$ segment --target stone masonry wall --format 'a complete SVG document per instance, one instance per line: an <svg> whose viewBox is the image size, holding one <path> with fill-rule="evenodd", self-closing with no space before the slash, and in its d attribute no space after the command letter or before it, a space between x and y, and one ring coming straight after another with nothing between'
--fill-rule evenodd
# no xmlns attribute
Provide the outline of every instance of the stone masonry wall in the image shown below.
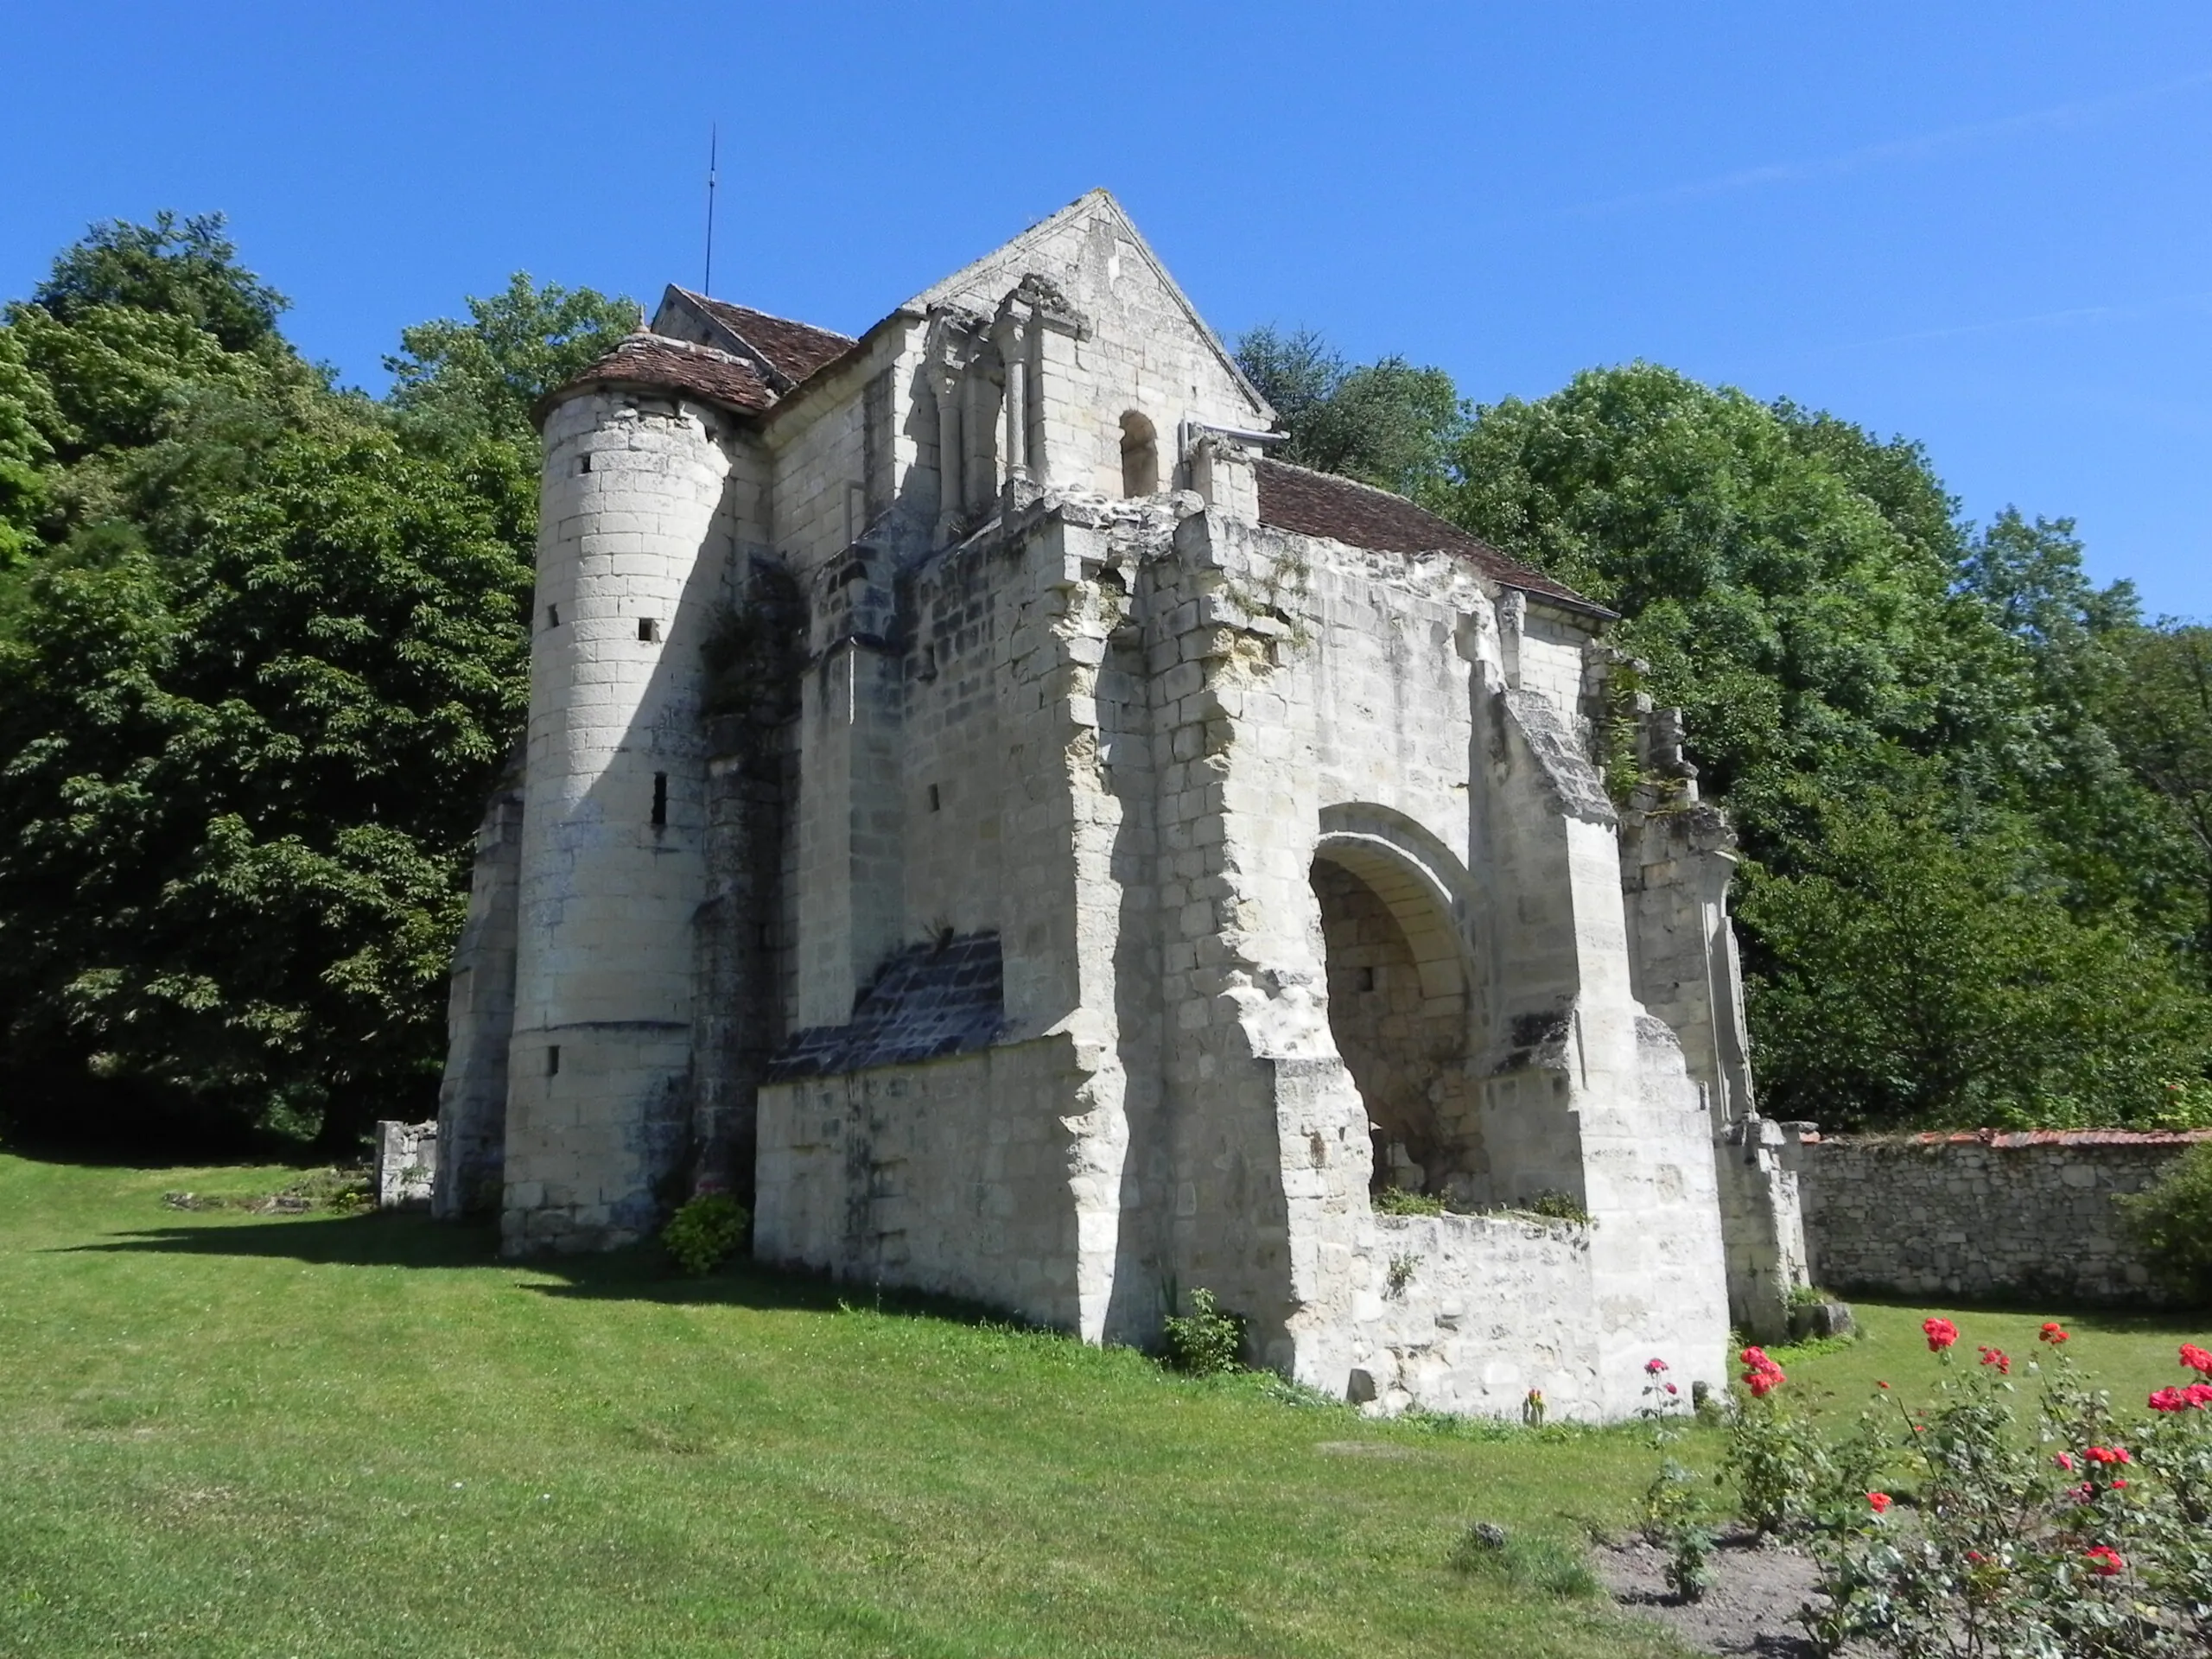
<svg viewBox="0 0 2212 1659"><path fill-rule="evenodd" d="M1798 1154L1806 1236L1815 1282L1834 1290L1967 1298L2035 1297L2110 1303L2158 1303L2166 1297L2127 1240L2114 1197L2143 1191L2193 1143L2212 1138L2212 1133L2149 1134L2112 1131L1980 1133L1904 1138L1806 1136Z"/></svg>

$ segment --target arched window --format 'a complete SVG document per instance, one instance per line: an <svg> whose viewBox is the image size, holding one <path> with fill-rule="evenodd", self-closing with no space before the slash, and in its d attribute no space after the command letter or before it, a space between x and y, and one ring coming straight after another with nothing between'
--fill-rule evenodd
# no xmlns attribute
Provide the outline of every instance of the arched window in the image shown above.
<svg viewBox="0 0 2212 1659"><path fill-rule="evenodd" d="M1128 411L1121 417L1122 494L1128 498L1147 497L1155 493L1160 488L1158 450L1155 429L1152 423L1140 412Z"/></svg>

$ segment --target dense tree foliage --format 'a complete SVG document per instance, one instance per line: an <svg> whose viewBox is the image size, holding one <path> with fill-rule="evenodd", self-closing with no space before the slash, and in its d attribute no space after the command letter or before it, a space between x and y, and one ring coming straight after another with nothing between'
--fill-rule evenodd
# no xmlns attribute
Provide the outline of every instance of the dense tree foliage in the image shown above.
<svg viewBox="0 0 2212 1659"><path fill-rule="evenodd" d="M314 1134L343 1146L373 1116L426 1109L441 1052L444 967L465 902L470 832L523 711L537 463L527 404L635 321L629 303L515 282L470 319L408 330L390 403L334 390L277 332L283 299L238 264L217 219L100 226L57 260L52 279L0 325L0 1008L5 1008L5 1109L21 1129L79 1128L99 1120Z"/></svg>
<svg viewBox="0 0 2212 1659"><path fill-rule="evenodd" d="M2212 941L2212 654L2204 629L2144 626L2128 586L2093 587L2070 522L2005 513L1979 531L1962 521L1919 445L1879 439L1834 416L1707 388L1650 364L1586 372L1552 397L1473 409L1346 365L1314 337L1261 330L1239 343L1245 365L1287 418L1294 455L1406 492L1624 613L1614 640L1649 663L1649 690L1684 709L1706 787L1731 808L1746 852L1741 899L1757 1055L1769 1109L1835 1124L2161 1122L2212 1052L2212 1008L2202 995ZM1335 443L1357 385L1390 404L1394 454L1424 459L1395 475Z"/></svg>
<svg viewBox="0 0 2212 1659"><path fill-rule="evenodd" d="M1368 365L1351 365L1309 329L1286 334L1264 326L1243 335L1237 343L1237 359L1254 385L1273 404L1289 435L1278 457L1294 464L1353 478L1430 504L1446 479L1452 448L1465 423L1459 399L1452 378L1440 369L1416 367L1395 356Z"/></svg>

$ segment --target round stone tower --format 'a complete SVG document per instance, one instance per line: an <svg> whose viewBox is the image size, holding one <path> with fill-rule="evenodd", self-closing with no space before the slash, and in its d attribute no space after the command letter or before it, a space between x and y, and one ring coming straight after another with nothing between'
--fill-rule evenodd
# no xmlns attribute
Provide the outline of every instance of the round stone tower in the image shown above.
<svg viewBox="0 0 2212 1659"><path fill-rule="evenodd" d="M700 717L702 644L729 556L721 505L729 465L715 410L673 391L601 385L577 385L547 412L531 652L531 706L518 877L516 994L506 1115L503 1233L506 1250L602 1248L637 1238L653 1226L662 1187L682 1158L689 1110L695 915L704 894L705 761Z"/></svg>

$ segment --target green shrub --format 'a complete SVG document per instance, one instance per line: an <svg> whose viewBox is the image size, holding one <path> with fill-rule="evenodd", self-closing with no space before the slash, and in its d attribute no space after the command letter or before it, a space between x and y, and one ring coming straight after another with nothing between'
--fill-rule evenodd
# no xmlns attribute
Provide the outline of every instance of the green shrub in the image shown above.
<svg viewBox="0 0 2212 1659"><path fill-rule="evenodd" d="M1446 1213L1446 1203L1440 1198L1393 1185L1386 1187L1372 1195L1371 1203L1373 1211L1378 1214L1405 1216L1435 1216Z"/></svg>
<svg viewBox="0 0 2212 1659"><path fill-rule="evenodd" d="M1568 1222L1586 1226L1592 1224L1592 1216L1582 1204L1567 1194L1554 1191L1547 1191L1537 1195L1526 1207L1530 1213L1545 1218Z"/></svg>
<svg viewBox="0 0 2212 1659"><path fill-rule="evenodd" d="M2199 1303L2212 1304L2212 1141L2197 1145L2174 1163L2160 1180L2145 1192L2118 1199L2128 1226L2153 1270Z"/></svg>
<svg viewBox="0 0 2212 1659"><path fill-rule="evenodd" d="M1188 1300L1190 1312L1182 1317L1169 1315L1163 1323L1168 1363L1175 1369L1199 1377L1235 1371L1241 1363L1245 1325L1241 1319L1220 1310L1211 1293L1202 1287L1192 1290Z"/></svg>
<svg viewBox="0 0 2212 1659"><path fill-rule="evenodd" d="M678 1267L688 1274L702 1275L712 1273L736 1253L742 1245L751 1218L747 1209L728 1195L716 1193L697 1196L680 1207L661 1234L662 1243Z"/></svg>

